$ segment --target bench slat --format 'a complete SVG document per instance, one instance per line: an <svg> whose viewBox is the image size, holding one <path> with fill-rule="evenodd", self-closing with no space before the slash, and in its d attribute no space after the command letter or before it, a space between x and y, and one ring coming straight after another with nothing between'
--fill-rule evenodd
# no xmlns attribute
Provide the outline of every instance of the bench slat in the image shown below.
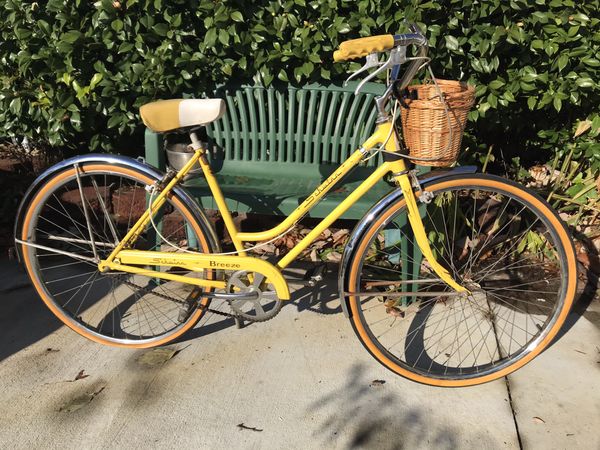
<svg viewBox="0 0 600 450"><path fill-rule="evenodd" d="M300 87L223 86L213 95L225 99L227 108L223 118L205 127L212 150L210 156L213 170L220 181L229 206L234 211L288 214L372 133L375 127L376 113L373 98L383 92L384 86L368 82L360 94L354 95L357 83L351 82L347 87L335 85L327 86L315 83ZM371 172L371 168L359 167L354 171L309 214L313 217L324 217L352 189ZM381 181L343 217L358 219L372 203L392 188ZM163 170L165 166L160 137L148 130L146 134L146 159ZM206 207L211 207L210 194L203 177L186 180L186 185ZM371 167L378 163L378 156L367 163Z"/></svg>

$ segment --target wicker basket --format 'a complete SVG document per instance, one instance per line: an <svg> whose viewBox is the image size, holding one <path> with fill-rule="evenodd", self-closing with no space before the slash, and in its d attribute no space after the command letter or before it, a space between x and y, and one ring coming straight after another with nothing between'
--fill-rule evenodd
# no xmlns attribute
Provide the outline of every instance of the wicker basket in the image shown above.
<svg viewBox="0 0 600 450"><path fill-rule="evenodd" d="M434 84L415 85L408 87L411 99L416 93L416 99L406 101L408 108L402 108L401 117L404 138L413 162L421 165L438 166L448 166L454 163L457 159L468 114L475 101L475 88L462 82L446 80L436 80L444 98L448 109L448 115L444 106L439 98L437 90Z"/></svg>

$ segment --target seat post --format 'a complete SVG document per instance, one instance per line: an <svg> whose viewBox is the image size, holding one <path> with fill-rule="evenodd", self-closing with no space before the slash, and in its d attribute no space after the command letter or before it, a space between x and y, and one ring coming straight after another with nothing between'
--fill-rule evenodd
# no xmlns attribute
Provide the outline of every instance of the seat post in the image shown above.
<svg viewBox="0 0 600 450"><path fill-rule="evenodd" d="M200 140L198 138L196 132L192 131L189 134L191 141L191 145L192 147L195 151L200 149L202 148L202 144Z"/></svg>

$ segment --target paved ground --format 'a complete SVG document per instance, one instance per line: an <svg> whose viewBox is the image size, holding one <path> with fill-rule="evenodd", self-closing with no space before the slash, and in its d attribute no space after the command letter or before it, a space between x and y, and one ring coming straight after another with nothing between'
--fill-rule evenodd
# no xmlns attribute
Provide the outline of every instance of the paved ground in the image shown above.
<svg viewBox="0 0 600 450"><path fill-rule="evenodd" d="M540 357L507 379L472 388L454 389L429 388L397 377L374 361L361 346L341 312L334 291L324 288L295 290L293 303L285 306L279 316L269 322L236 329L231 320L212 318L166 350L137 351L109 348L88 341L60 325L19 275L14 263L0 263L0 364L0 448L277 448L397 448L550 449L600 449L600 303L581 304L570 317L568 332Z"/></svg>

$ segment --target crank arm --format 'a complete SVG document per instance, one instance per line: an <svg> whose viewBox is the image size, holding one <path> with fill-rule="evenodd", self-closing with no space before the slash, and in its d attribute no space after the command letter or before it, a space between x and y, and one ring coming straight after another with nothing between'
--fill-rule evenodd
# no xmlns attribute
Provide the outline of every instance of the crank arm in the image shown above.
<svg viewBox="0 0 600 450"><path fill-rule="evenodd" d="M201 296L204 297L213 298L230 301L239 300L247 300L251 301L258 300L260 294L256 291L252 292L238 293L218 293L212 292L202 293Z"/></svg>

